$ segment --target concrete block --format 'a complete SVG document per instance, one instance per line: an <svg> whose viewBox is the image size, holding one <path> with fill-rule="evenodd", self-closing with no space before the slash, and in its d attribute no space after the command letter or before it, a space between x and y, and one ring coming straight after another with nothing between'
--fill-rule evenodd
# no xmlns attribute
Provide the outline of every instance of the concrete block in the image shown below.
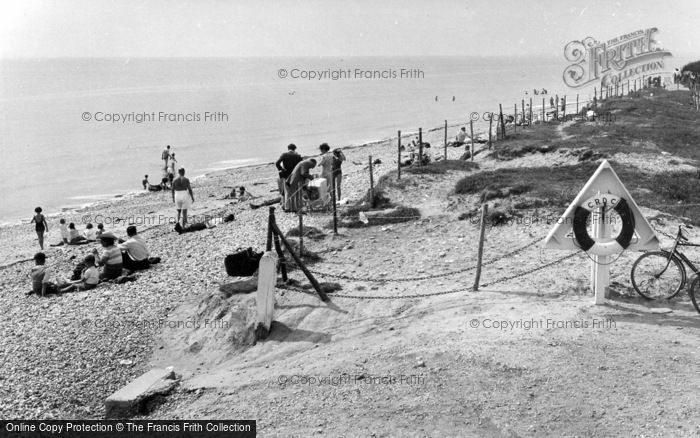
<svg viewBox="0 0 700 438"><path fill-rule="evenodd" d="M117 391L107 398L105 402L106 418L125 418L133 416L143 412L146 402L154 396L160 394L164 395L168 393L177 385L178 380L171 366L165 369L154 369L147 372Z"/></svg>

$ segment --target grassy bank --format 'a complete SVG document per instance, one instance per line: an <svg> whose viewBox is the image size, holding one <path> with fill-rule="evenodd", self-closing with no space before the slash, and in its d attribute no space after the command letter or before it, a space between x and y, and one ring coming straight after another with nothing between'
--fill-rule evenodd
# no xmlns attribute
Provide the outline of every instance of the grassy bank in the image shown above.
<svg viewBox="0 0 700 438"><path fill-rule="evenodd" d="M614 169L640 205L688 217L689 222L700 223L700 174L694 168L700 160L700 113L690 108L688 91L644 90L622 98L612 99L602 103L596 112L609 115L607 122L554 122L519 131L504 141L497 143L495 156L505 160L531 153L578 156L579 164L561 166L553 165L525 168L505 168L466 176L456 182L455 194L480 194L483 200L499 199L508 201L511 212L538 207L566 207L599 165L599 158L609 158ZM634 162L644 155L681 157L668 160L666 168L650 164L648 169L642 169Z"/></svg>

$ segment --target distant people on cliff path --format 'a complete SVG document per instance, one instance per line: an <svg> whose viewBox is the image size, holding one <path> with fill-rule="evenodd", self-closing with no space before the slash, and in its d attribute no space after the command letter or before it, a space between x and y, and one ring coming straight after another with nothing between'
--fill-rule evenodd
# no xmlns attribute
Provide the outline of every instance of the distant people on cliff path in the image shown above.
<svg viewBox="0 0 700 438"><path fill-rule="evenodd" d="M195 201L193 193L189 179L185 177L185 168L180 168L178 172L179 176L173 180L171 190L173 202L175 203L177 211L177 223L180 223L180 218L182 214L182 225L183 227L187 225L187 211L189 208Z"/></svg>
<svg viewBox="0 0 700 438"><path fill-rule="evenodd" d="M39 243L41 250L45 249L44 248L44 235L49 231L47 222L42 212L43 211L41 207L35 207L35 214L32 219L30 223L35 223L35 231L38 237Z"/></svg>
<svg viewBox="0 0 700 438"><path fill-rule="evenodd" d="M280 193L282 205L285 211L290 209L290 197L291 193L287 189L286 181L289 177L296 166L298 164L302 161L302 157L296 152L296 144L289 144L287 147L288 151L282 154L276 162L275 165L278 170L278 188Z"/></svg>

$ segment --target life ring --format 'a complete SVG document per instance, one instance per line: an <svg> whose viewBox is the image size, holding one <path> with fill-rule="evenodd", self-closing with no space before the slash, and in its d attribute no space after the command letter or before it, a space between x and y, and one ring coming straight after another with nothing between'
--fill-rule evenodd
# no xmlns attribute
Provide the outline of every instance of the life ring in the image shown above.
<svg viewBox="0 0 700 438"><path fill-rule="evenodd" d="M574 216L573 227L574 236L580 248L587 252L595 255L604 256L620 253L629 246L635 230L634 216L625 199L612 195L597 195L584 202L581 206L577 206ZM597 241L590 236L587 229L587 221L593 209L600 208L604 208L608 205L612 205L614 209L620 217L622 222L622 230L616 238L608 242L601 242Z"/></svg>

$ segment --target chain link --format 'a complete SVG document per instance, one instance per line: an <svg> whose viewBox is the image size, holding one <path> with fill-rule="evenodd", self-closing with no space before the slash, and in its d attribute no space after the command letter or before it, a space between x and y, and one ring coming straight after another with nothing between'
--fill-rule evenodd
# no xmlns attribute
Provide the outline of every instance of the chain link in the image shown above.
<svg viewBox="0 0 700 438"><path fill-rule="evenodd" d="M512 280L513 279L525 276L537 271L541 270L554 265L567 259L572 258L583 251L578 251L563 257L555 260L546 264L509 276L504 277L493 281L489 283L485 283L480 286L484 287Z"/></svg>
<svg viewBox="0 0 700 438"><path fill-rule="evenodd" d="M323 277L332 278L350 281L371 282L377 282L381 283L390 282L401 282L420 281L441 278L472 271L476 269L476 266L471 266L466 268L449 272L409 278L383 278L379 279L366 277L362 278L336 274L332 274L314 270L310 270L312 273ZM547 236L543 236L519 248L490 260L483 263L482 266L487 266L495 263L505 258L513 256L535 245L543 240Z"/></svg>
<svg viewBox="0 0 700 438"><path fill-rule="evenodd" d="M472 291L472 288L463 288L429 293L394 296L374 296L354 295L330 293L331 298L361 299L388 300L399 299L411 299L431 297ZM516 278L523 277L532 273L545 269L563 261L574 257L583 251L578 251L543 265L509 276L504 277L481 285L482 287L486 287L511 280ZM313 295L310 291L286 285L283 289L306 294Z"/></svg>

